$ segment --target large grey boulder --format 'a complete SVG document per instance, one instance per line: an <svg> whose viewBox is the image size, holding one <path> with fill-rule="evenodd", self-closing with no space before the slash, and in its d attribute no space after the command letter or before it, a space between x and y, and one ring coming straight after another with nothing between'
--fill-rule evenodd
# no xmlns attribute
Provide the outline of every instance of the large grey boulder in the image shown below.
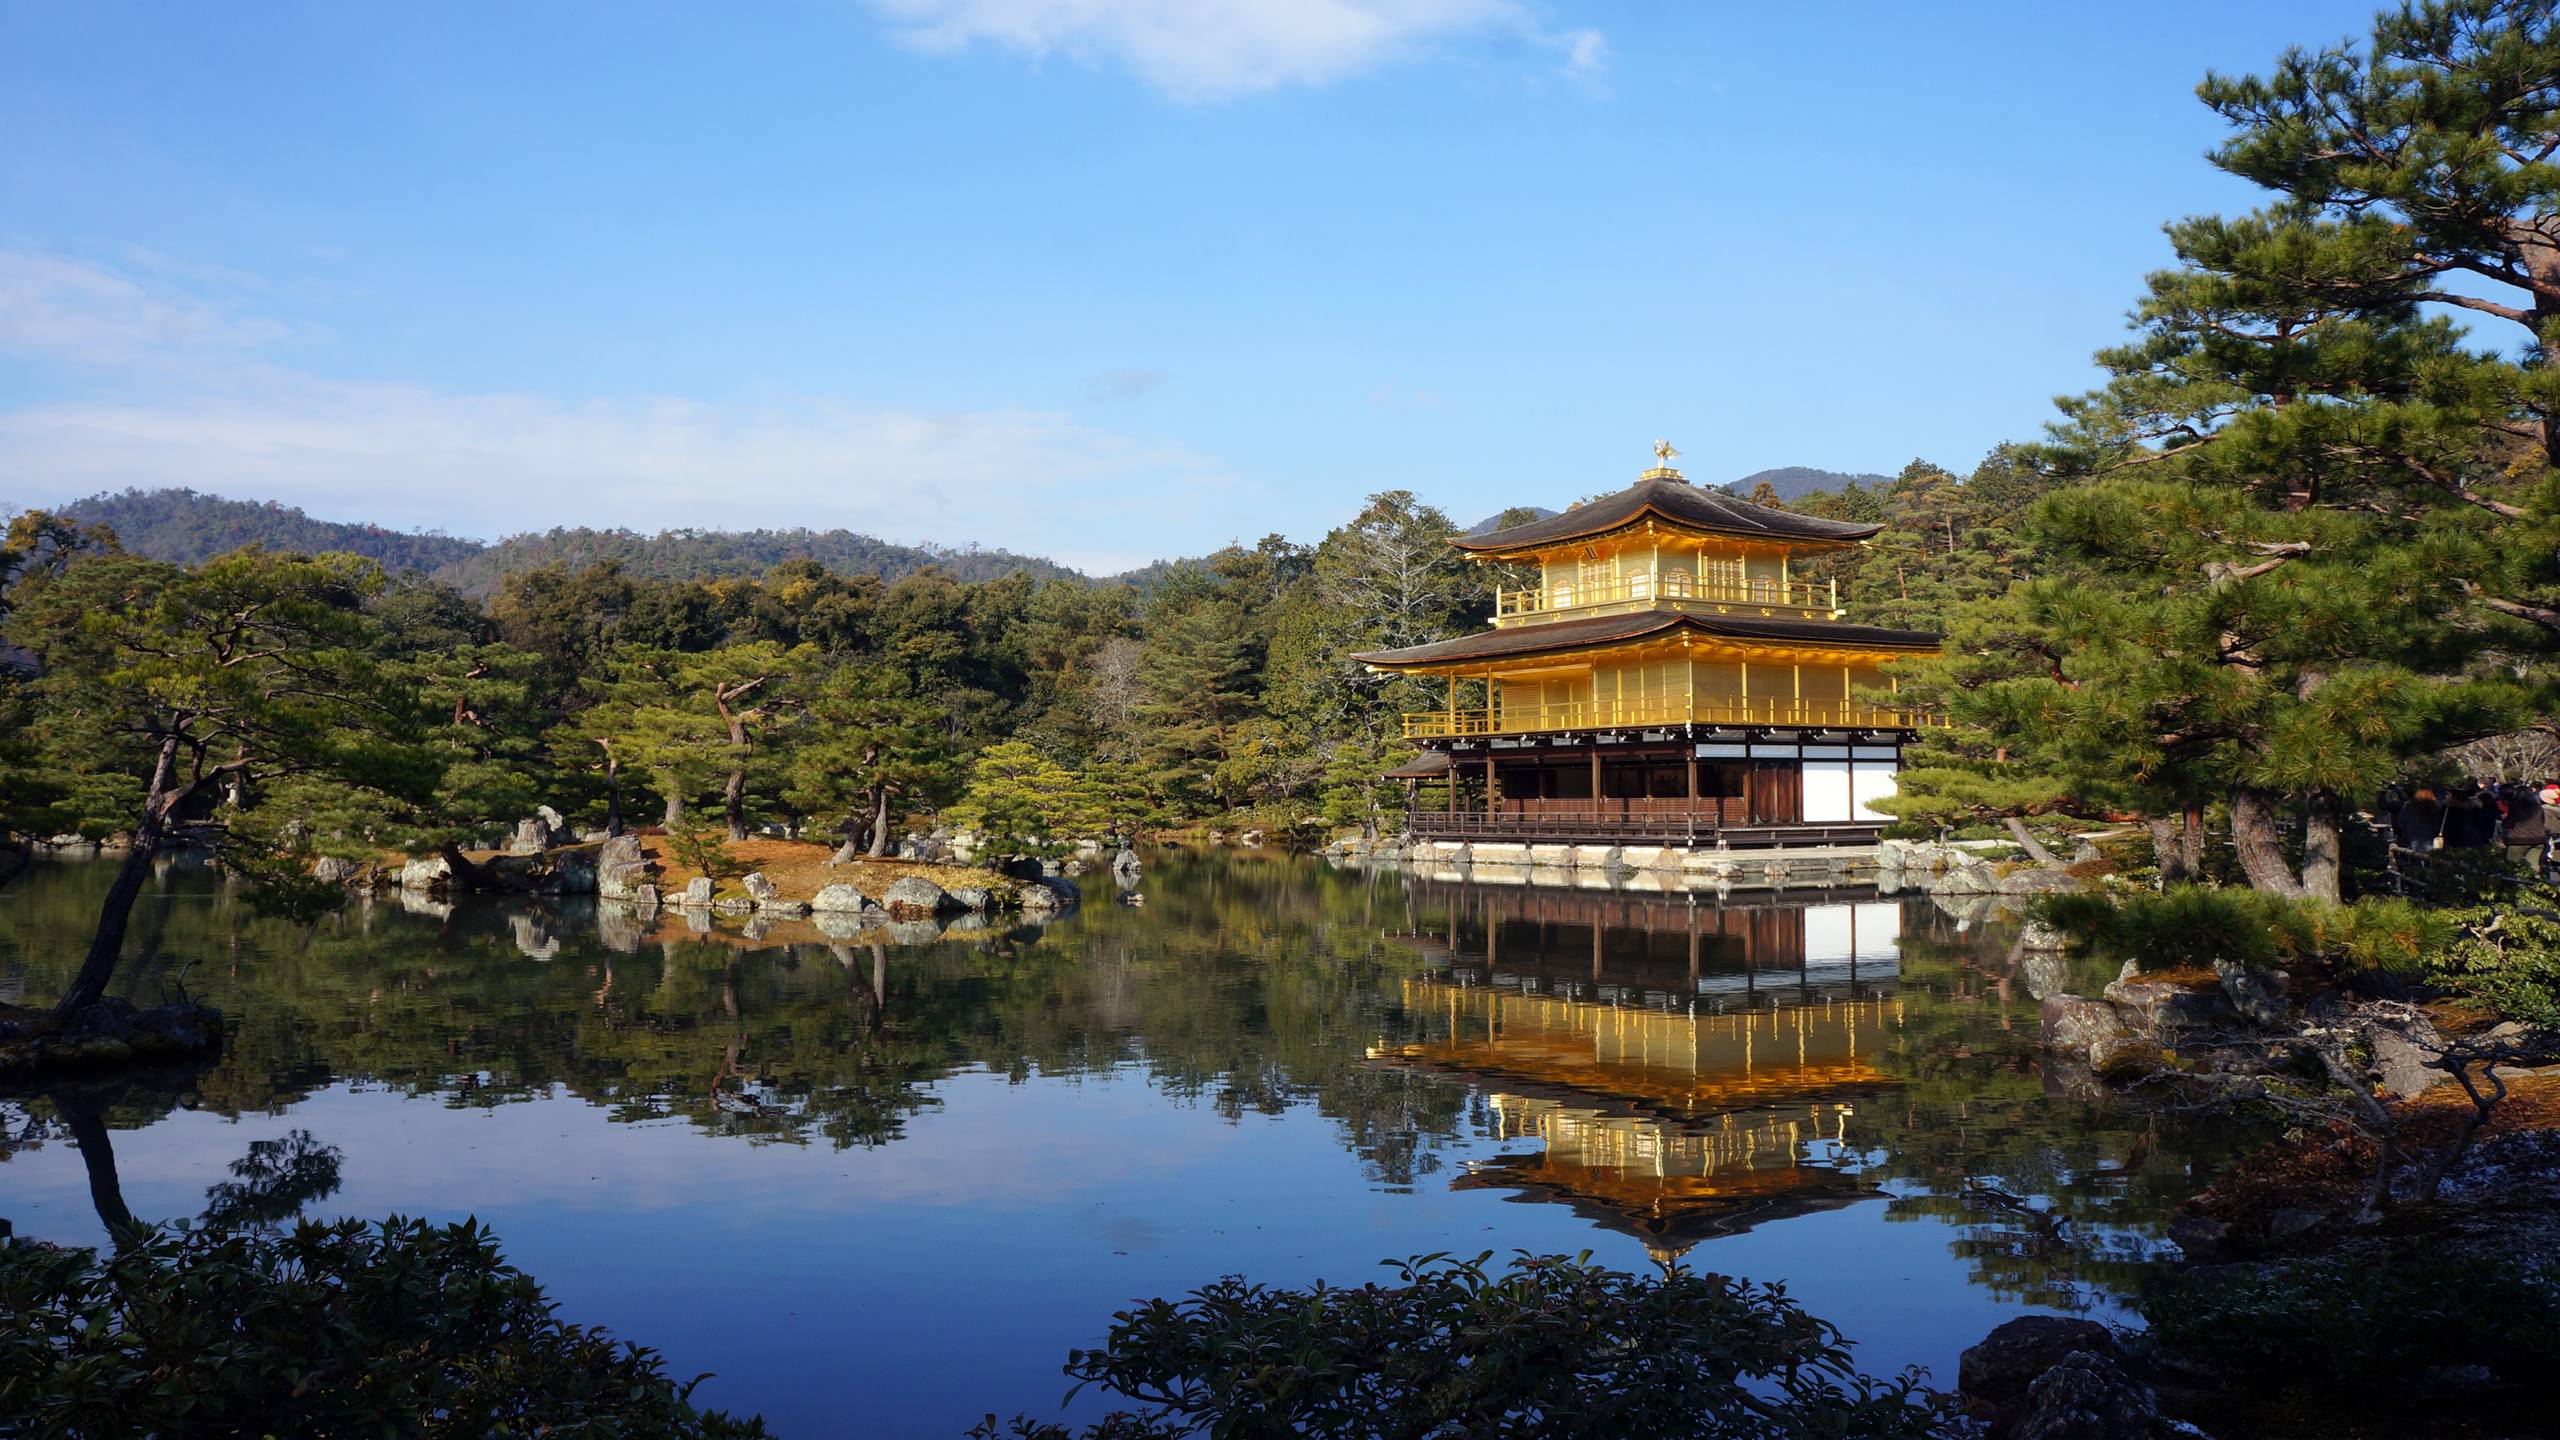
<svg viewBox="0 0 2560 1440"><path fill-rule="evenodd" d="M448 888L451 881L451 867L441 855L407 860L399 871L398 888L404 892L427 894Z"/></svg>
<svg viewBox="0 0 2560 1440"><path fill-rule="evenodd" d="M696 877L688 882L679 902L685 909L708 909L713 903L715 888L713 881L706 877Z"/></svg>
<svg viewBox="0 0 2560 1440"><path fill-rule="evenodd" d="M540 854L551 846L552 826L539 815L518 822L507 847L509 853L520 855Z"/></svg>
<svg viewBox="0 0 2560 1440"><path fill-rule="evenodd" d="M628 898L650 878L650 866L642 850L639 837L627 834L605 840L594 854L597 894L605 898Z"/></svg>
<svg viewBox="0 0 2560 1440"><path fill-rule="evenodd" d="M760 906L781 898L781 889L762 872L750 872L741 879L741 886L750 900Z"/></svg>
<svg viewBox="0 0 2560 1440"><path fill-rule="evenodd" d="M940 886L920 876L907 875L900 877L889 886L882 896L882 904L892 917L900 920L929 919L954 906L952 899Z"/></svg>
<svg viewBox="0 0 2560 1440"><path fill-rule="evenodd" d="M2077 1058L2087 1058L2095 1047L2114 1044L2129 1038L2127 1027L2115 1006L2104 1000L2069 994L2054 994L2042 1000L2041 1015L2044 1040L2047 1047Z"/></svg>
<svg viewBox="0 0 2560 1440"><path fill-rule="evenodd" d="M2117 1007L2127 1030L2165 1045L2198 1031L2229 1028L2238 1018L2236 1009L2220 986L2204 989L2156 981L2121 978L2109 984L2101 994Z"/></svg>
<svg viewBox="0 0 2560 1440"><path fill-rule="evenodd" d="M2376 1029L2371 1036L2372 1071L2379 1086L2396 1099L2411 1099L2438 1083L2451 1083L2447 1071L2432 1068L2430 1063L2442 1051L2428 1048L2410 1035L2387 1029Z"/></svg>
<svg viewBox="0 0 2560 1440"><path fill-rule="evenodd" d="M324 883L346 883L354 879L360 873L360 868L356 862L334 857L322 857L314 862L311 872L312 879Z"/></svg>
<svg viewBox="0 0 2560 1440"><path fill-rule="evenodd" d="M821 914L858 914L872 907L871 901L855 885L839 883L823 887L809 901L811 909Z"/></svg>
<svg viewBox="0 0 2560 1440"><path fill-rule="evenodd" d="M993 892L983 887L959 887L948 892L949 897L960 909L973 913L983 914L992 908L994 901Z"/></svg>
<svg viewBox="0 0 2560 1440"><path fill-rule="evenodd" d="M2061 870L2041 867L2025 867L1998 874L1994 882L1994 892L2006 896L2025 896L2076 892L2086 888L2086 882Z"/></svg>

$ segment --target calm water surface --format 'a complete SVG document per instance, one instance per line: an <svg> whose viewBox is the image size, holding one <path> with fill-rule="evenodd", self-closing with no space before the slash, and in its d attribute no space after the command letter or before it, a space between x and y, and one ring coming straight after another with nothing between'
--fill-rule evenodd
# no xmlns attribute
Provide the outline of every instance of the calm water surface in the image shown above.
<svg viewBox="0 0 2560 1440"><path fill-rule="evenodd" d="M1143 909L1099 902L1055 925L909 944L640 927L592 904L435 907L373 901L308 931L256 916L217 874L171 862L139 912L126 990L144 1001L183 990L224 1008L235 1030L221 1061L192 1075L0 1098L0 1215L23 1234L88 1245L104 1236L89 1164L110 1150L122 1202L146 1220L235 1213L481 1218L572 1317L661 1350L677 1373L717 1372L698 1399L765 1415L781 1436L954 1436L987 1411L1058 1413L1065 1351L1100 1341L1115 1308L1235 1272L1278 1284L1369 1279L1380 1259L1437 1251L1585 1251L1627 1268L1667 1260L1776 1281L1845 1330L1873 1372L1917 1363L1951 1386L1958 1352L2021 1308L2116 1315L2172 1204L2207 1181L2224 1144L2132 1111L2050 1095L2034 1054L2038 1015L2004 926L1962 926L1931 903L1852 894L1723 902L1434 882L1291 859L1170 853L1148 868ZM74 964L110 867L47 865L0 893L0 999L53 994ZM1982 1182L2073 1217L2061 1246L1966 1193ZM72 1130L108 1136L85 1158Z"/></svg>

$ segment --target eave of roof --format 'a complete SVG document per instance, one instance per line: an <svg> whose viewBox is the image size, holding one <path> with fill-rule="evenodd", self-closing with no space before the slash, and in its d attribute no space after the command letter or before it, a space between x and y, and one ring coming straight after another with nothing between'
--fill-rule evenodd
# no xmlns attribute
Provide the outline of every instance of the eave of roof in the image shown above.
<svg viewBox="0 0 2560 1440"><path fill-rule="evenodd" d="M1351 659L1381 669L1409 668L1476 660L1574 651L1650 637L1687 627L1713 637L1811 646L1820 648L1934 651L1943 638L1932 633L1833 622L1712 616L1670 611L1642 611L1570 621L1558 621L1483 632L1401 649L1354 654Z"/></svg>
<svg viewBox="0 0 2560 1440"><path fill-rule="evenodd" d="M1651 517L1678 528L1740 537L1826 544L1853 544L1877 534L1882 525L1830 520L1762 506L1676 478L1648 476L1627 489L1526 524L1480 535L1456 538L1450 543L1467 553L1485 555L1563 544L1624 529Z"/></svg>

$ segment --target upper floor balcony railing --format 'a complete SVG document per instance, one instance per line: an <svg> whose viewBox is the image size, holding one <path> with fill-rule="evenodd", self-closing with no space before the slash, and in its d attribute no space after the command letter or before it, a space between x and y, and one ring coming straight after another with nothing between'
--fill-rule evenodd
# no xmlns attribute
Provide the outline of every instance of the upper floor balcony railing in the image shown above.
<svg viewBox="0 0 2560 1440"><path fill-rule="evenodd" d="M1678 572L1641 571L1607 580L1569 582L1534 588L1497 590L1497 620L1610 604L1664 600L1690 600L1838 612L1837 581L1795 582L1766 577L1700 577Z"/></svg>
<svg viewBox="0 0 2560 1440"><path fill-rule="evenodd" d="M1521 704L1404 713L1403 732L1407 738L1456 737L1691 724L1917 730L1943 725L1944 721L1920 710L1873 706L1854 700L1810 699L1785 696L1583 701L1533 705Z"/></svg>

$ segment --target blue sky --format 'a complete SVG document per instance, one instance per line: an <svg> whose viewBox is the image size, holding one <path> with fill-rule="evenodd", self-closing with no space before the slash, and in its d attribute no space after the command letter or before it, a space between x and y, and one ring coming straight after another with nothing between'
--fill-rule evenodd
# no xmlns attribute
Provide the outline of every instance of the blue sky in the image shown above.
<svg viewBox="0 0 2560 1440"><path fill-rule="evenodd" d="M897 540L1006 545L1103 571L1276 531L1312 540L1379 488L1407 486L1466 522L1515 503L1560 504L1629 480L1664 435L1706 481L1786 463L1889 472L1917 454L1962 469L2001 439L2031 437L2120 327L2172 216L2257 203L2200 158L2219 130L2191 93L2205 69L2261 70L2284 47L2360 34L2373 3L2109 5L1549 4L1520 0L778 0L763 4L0 4L0 505L50 503L105 487L174 484L299 504L315 514L487 537L555 525L852 527Z"/></svg>

